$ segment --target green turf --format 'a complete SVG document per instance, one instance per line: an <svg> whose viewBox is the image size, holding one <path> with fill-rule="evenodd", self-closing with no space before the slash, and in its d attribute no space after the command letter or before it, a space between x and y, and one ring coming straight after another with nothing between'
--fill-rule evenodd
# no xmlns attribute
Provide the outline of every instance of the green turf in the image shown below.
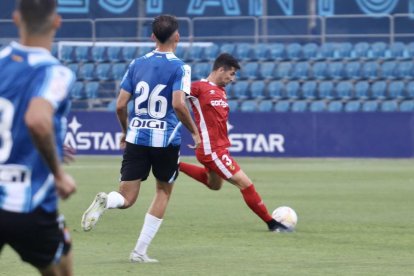
<svg viewBox="0 0 414 276"><path fill-rule="evenodd" d="M414 160L296 159L238 159L241 166L250 177L270 210L282 205L287 205L296 209L299 219L296 234L279 234L266 231L266 226L246 206L239 191L228 183L219 191L209 191L202 185L182 174L178 180L164 222L149 250L149 255L160 260L159 264L130 264L127 257L134 246L143 221L143 217L154 193L154 182L152 178L144 182L138 202L129 210L109 210L93 231L84 234L80 227L80 217L98 191L108 192L117 188L120 157L79 157L77 161L66 169L77 178L78 192L68 201L61 204L61 211L65 214L74 241L75 275L290 275L414 275L414 222L413 218L414 202ZM0 275L37 275L27 263L23 265L15 253L7 246L0 257ZM195 159L183 158L194 163Z"/></svg>

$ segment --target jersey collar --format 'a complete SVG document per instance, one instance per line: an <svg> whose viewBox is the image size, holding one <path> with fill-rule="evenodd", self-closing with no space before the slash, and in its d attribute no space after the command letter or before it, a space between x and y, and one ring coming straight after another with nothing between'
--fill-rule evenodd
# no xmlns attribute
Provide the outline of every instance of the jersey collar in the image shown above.
<svg viewBox="0 0 414 276"><path fill-rule="evenodd" d="M46 49L41 47L36 47L26 46L14 41L13 40L10 44L11 47L22 51L29 52L45 53L50 54L49 50Z"/></svg>

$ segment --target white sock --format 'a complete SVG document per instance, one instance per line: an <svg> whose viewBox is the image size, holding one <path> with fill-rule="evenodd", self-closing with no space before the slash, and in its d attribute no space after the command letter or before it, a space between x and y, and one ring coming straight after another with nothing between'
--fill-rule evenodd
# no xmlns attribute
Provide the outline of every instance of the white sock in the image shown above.
<svg viewBox="0 0 414 276"><path fill-rule="evenodd" d="M125 199L120 193L113 191L109 193L107 197L106 209L110 209L119 208L123 206L124 206L125 200Z"/></svg>
<svg viewBox="0 0 414 276"><path fill-rule="evenodd" d="M134 252L141 255L145 255L147 252L148 247L159 229L163 220L156 217L148 213L147 213L145 217L144 224L142 228L141 232L134 249Z"/></svg>

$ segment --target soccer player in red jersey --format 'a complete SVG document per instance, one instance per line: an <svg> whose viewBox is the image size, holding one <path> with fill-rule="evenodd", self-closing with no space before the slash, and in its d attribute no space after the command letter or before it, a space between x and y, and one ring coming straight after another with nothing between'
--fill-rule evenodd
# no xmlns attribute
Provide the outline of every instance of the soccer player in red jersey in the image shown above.
<svg viewBox="0 0 414 276"><path fill-rule="evenodd" d="M201 145L195 150L197 159L204 167L182 162L180 164L180 171L202 183L212 190L219 190L222 186L224 179L239 188L244 200L251 210L266 223L270 231L283 232L291 231L288 228L273 219L251 181L246 174L242 171L237 163L231 156L229 152L230 143L228 136L227 124L229 109L225 88L226 85L234 81L236 72L240 67L238 62L231 54L223 53L217 57L214 63L212 71L207 78L192 83L190 100L195 119L202 141Z"/></svg>

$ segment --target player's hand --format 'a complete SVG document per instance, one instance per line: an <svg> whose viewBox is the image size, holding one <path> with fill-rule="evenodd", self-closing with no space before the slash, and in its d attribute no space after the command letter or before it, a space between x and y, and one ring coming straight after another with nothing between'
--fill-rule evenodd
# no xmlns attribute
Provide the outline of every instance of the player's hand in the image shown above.
<svg viewBox="0 0 414 276"><path fill-rule="evenodd" d="M187 146L191 149L197 149L201 143L201 139L199 134L198 133L196 134L192 134L192 136L194 143L193 145L189 145Z"/></svg>
<svg viewBox="0 0 414 276"><path fill-rule="evenodd" d="M75 193L76 191L76 185L75 181L72 176L71 176L62 170L56 177L55 175L55 182L57 193L58 194L60 198L65 199L69 198L71 194Z"/></svg>
<svg viewBox="0 0 414 276"><path fill-rule="evenodd" d="M126 135L127 134L123 133L120 139L120 149L125 149L126 145Z"/></svg>
<svg viewBox="0 0 414 276"><path fill-rule="evenodd" d="M63 161L65 164L69 164L73 162L74 162L75 159L74 156L76 152L76 150L70 146L68 145L64 145L63 148Z"/></svg>

